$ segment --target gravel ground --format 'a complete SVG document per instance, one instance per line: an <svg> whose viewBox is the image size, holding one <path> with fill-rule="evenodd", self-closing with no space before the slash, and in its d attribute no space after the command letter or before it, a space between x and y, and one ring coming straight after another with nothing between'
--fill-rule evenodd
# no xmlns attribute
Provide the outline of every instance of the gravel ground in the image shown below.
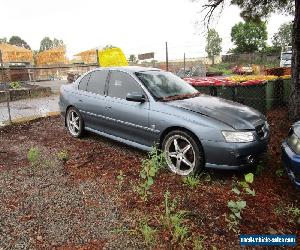
<svg viewBox="0 0 300 250"><path fill-rule="evenodd" d="M27 160L28 149L37 145L35 140L28 140L28 137L22 135L21 130L10 137L5 137L6 133L0 133L0 141L4 136L7 143L12 145L8 148L4 144L0 145L0 180L0 249L43 249L47 248L62 249L72 249L80 247L85 247L84 249L130 249L139 249L144 248L139 237L123 232L118 232L119 228L127 227L129 218L120 211L118 203L119 199L113 192L109 192L107 186L112 183L101 176L74 181L74 176L70 175L64 163L58 159L55 153L50 148L39 144L41 155L36 166L32 166ZM10 158L10 167L1 164L6 157ZM17 138L23 142L13 146L13 142ZM37 121L35 130L43 129ZM50 122L48 126L53 126Z"/></svg>
<svg viewBox="0 0 300 250"><path fill-rule="evenodd" d="M209 171L200 179L200 183L194 190L183 184L181 177L171 174L165 170L161 170L154 183L148 201L142 201L140 196L133 189L140 182L141 161L147 157L145 153L90 133L80 139L71 137L64 127L61 117L49 117L26 123L0 128L0 249L62 249L66 250L81 249L146 249L142 236L138 229L140 224L144 219L156 232L154 244L155 249L191 249L199 237L204 241L199 245L206 249L242 249L239 244L239 235L230 230L225 219L229 212L227 201L238 199L231 190L234 180L243 180L245 171ZM279 177L275 171L280 170L280 145L290 126L286 118L286 109L280 109L268 115L271 128L271 138L269 150L269 160L263 164L259 174L254 168L255 179L251 186L256 192L255 196L244 195L242 198L247 202L247 208L242 211L242 220L239 226L240 234L266 234L271 233L300 235L300 226L296 223L298 218L289 212L290 207L299 208L299 194L286 175ZM172 227L164 225L162 217L165 213L165 194L168 189L173 200L178 200L177 211L184 210L188 214L183 223L189 229L185 240L175 240ZM34 167L27 159L28 150L35 147L42 153ZM67 151L69 159L64 162L58 159L58 152ZM119 186L117 177L122 169L124 176L124 183Z"/></svg>

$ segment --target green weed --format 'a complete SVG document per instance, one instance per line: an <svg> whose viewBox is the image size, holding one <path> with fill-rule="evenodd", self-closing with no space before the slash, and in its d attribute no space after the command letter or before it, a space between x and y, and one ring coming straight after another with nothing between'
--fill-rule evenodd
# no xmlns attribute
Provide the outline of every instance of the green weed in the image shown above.
<svg viewBox="0 0 300 250"><path fill-rule="evenodd" d="M197 188L197 187L200 183L200 179L198 177L192 176L187 176L182 178L183 184L183 185L189 187L187 188L193 189Z"/></svg>
<svg viewBox="0 0 300 250"><path fill-rule="evenodd" d="M67 161L68 161L69 157L69 155L67 151L63 150L57 153L57 158L64 163Z"/></svg>
<svg viewBox="0 0 300 250"><path fill-rule="evenodd" d="M41 153L39 149L35 147L33 147L28 151L27 158L29 162L30 162L32 167L35 167L39 165L40 163Z"/></svg>

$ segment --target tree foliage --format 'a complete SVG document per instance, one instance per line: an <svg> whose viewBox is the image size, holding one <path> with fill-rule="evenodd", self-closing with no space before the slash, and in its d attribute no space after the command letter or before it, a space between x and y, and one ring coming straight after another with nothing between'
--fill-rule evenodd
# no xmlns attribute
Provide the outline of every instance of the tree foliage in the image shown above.
<svg viewBox="0 0 300 250"><path fill-rule="evenodd" d="M64 46L64 44L63 40L61 40L54 38L52 41L49 37L45 37L41 40L40 45L40 52L54 48L61 46Z"/></svg>
<svg viewBox="0 0 300 250"><path fill-rule="evenodd" d="M7 38L5 37L1 38L0 39L0 44L3 43L7 43Z"/></svg>
<svg viewBox="0 0 300 250"><path fill-rule="evenodd" d="M294 11L294 0L231 0L231 4L238 5L241 9L241 16L246 20L257 20L259 21L262 17L266 17L271 13L275 12L280 13L292 14Z"/></svg>
<svg viewBox="0 0 300 250"><path fill-rule="evenodd" d="M207 39L207 44L205 49L207 53L210 58L214 58L214 56L219 55L221 55L220 54L222 50L221 44L222 42L222 37L221 39L218 33L215 29L210 29L208 30Z"/></svg>
<svg viewBox="0 0 300 250"><path fill-rule="evenodd" d="M300 84L299 80L300 76L300 1L298 0L228 0L229 3L235 5L239 6L241 10L241 16L247 21L252 21L257 22L262 18L266 18L272 13L281 13L290 14L294 15L292 38L293 55L292 58L292 77L291 92L289 110L289 117L293 120L300 120ZM224 7L225 0L192 0L191 1L206 2L202 5L203 9L206 13L204 18L205 24L209 25L211 18L216 11L216 10Z"/></svg>
<svg viewBox="0 0 300 250"><path fill-rule="evenodd" d="M135 55L133 54L129 56L129 62L135 63L139 62L138 61Z"/></svg>
<svg viewBox="0 0 300 250"><path fill-rule="evenodd" d="M104 50L114 48L118 48L116 46L109 44L103 47Z"/></svg>
<svg viewBox="0 0 300 250"><path fill-rule="evenodd" d="M291 45L292 39L292 30L293 26L292 22L289 22L282 24L279 28L278 32L275 33L272 38L272 42L273 46L278 48L282 48L288 45Z"/></svg>
<svg viewBox="0 0 300 250"><path fill-rule="evenodd" d="M22 39L18 36L13 36L9 39L8 43L12 45L19 46L17 47L22 47L30 50L31 49L29 45L28 46L27 42Z"/></svg>
<svg viewBox="0 0 300 250"><path fill-rule="evenodd" d="M236 46L234 50L237 53L251 53L264 50L266 47L266 42L268 33L267 32L266 22L262 21L256 21L258 22L251 21L248 21L244 22L240 22L232 27L231 34L231 39L235 46Z"/></svg>
<svg viewBox="0 0 300 250"><path fill-rule="evenodd" d="M61 40L54 38L53 41L53 48L57 47L64 46L64 44L63 40Z"/></svg>
<svg viewBox="0 0 300 250"><path fill-rule="evenodd" d="M246 20L259 21L263 17L267 17L271 13L278 12L276 13L294 14L295 4L295 0L231 0L227 2L231 3L230 4L239 6L241 9L241 16ZM226 1L224 0L205 0L207 1L199 0L192 0L190 1L206 3L202 4L203 10L207 12L206 13L204 19L208 25L210 22L210 20L214 13L218 8L223 8Z"/></svg>

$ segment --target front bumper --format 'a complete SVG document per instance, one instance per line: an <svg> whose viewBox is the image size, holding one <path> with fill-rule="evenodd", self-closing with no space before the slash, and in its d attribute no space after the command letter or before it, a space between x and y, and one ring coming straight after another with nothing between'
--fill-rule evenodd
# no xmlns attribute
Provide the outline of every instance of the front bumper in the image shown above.
<svg viewBox="0 0 300 250"><path fill-rule="evenodd" d="M263 157L267 150L268 146L268 139L263 140L258 140L253 142L247 143L233 143L221 142L205 141L201 141L204 149L206 165L204 165L208 168L221 169L232 170L246 168L254 165L258 163L261 158Z"/></svg>
<svg viewBox="0 0 300 250"><path fill-rule="evenodd" d="M284 141L281 148L282 150L282 161L285 168L289 177L296 186L300 188L300 155L295 154L288 145L285 140L285 143Z"/></svg>

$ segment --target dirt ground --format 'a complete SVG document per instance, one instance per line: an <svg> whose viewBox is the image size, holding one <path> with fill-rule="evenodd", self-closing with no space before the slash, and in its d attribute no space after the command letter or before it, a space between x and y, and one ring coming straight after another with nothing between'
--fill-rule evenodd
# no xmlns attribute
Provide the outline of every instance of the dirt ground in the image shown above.
<svg viewBox="0 0 300 250"><path fill-rule="evenodd" d="M228 201L235 198L235 194L231 191L234 179L242 179L243 175L251 171L255 174L254 181L251 187L257 192L255 196L244 196L248 206L242 211L242 219L239 226L240 234L299 234L297 223L298 215L292 212L299 207L299 193L281 169L280 154L280 144L285 137L291 124L287 119L287 111L283 108L268 113L268 118L271 128L271 138L267 161L260 164L260 168L243 171L208 171L200 180L200 184L194 189L184 186L181 177L173 175L166 170L160 171L151 188L152 193L147 201L143 201L134 189L140 179L141 162L148 156L143 152L89 133L82 139L72 138L67 132L60 117L46 118L22 124L1 128L0 133L0 249L143 249L147 248L160 249L202 249L240 249L238 233L229 230L226 218L230 211L227 206ZM168 189L171 199L178 199L177 209L187 211L184 223L188 231L185 239L175 241L172 232L162 225L161 220L164 210L164 194ZM139 229L142 220L147 220L148 225L157 231L151 245L147 244ZM37 164L33 165L27 158L28 152L32 148L36 148L40 153ZM58 153L66 151L68 156L66 160L59 159ZM124 176L122 183L118 177L121 169ZM200 239L197 244L195 239Z"/></svg>

